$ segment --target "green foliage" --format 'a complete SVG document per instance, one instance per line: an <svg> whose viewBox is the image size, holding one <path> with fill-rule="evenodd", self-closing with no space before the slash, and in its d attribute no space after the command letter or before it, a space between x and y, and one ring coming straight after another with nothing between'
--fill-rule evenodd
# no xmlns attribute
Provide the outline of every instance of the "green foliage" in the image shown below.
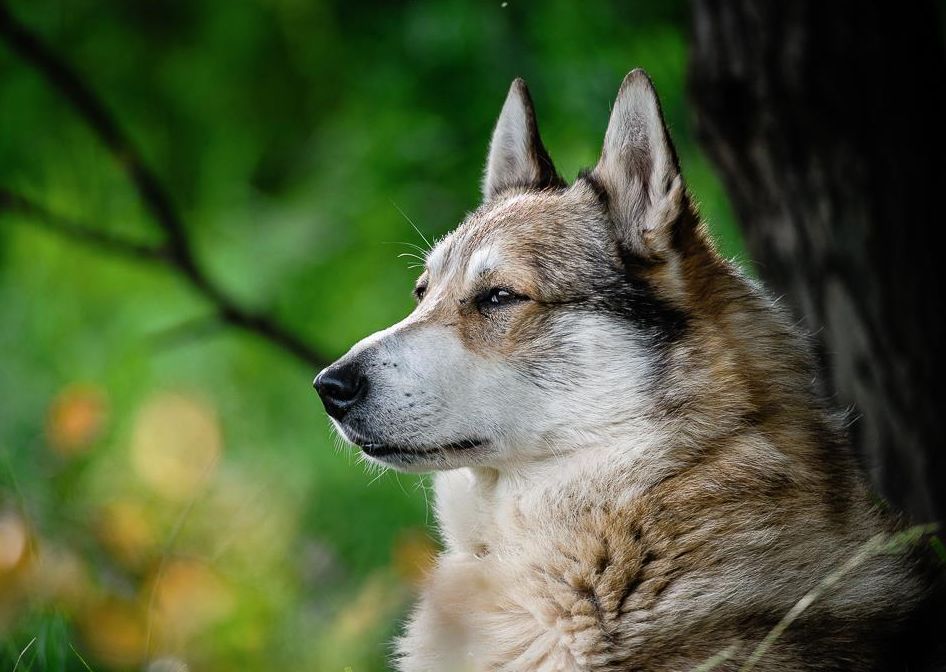
<svg viewBox="0 0 946 672"><path fill-rule="evenodd" d="M35 636L18 669L85 670L140 669L146 661L164 657L150 669L170 671L179 659L200 670L384 670L390 637L407 605L417 567L427 562L433 546L423 531L430 520L424 479L367 472L347 448L336 449L310 382L315 373L261 340L232 331L178 331L210 308L171 272L68 243L20 216L0 215L0 399L0 531L25 544L14 564L0 569L0 666L9 669ZM488 136L511 79L523 75L532 87L546 144L566 178L595 161L616 86L631 67L647 67L659 88L688 180L728 255L741 249L722 192L695 145L684 101L686 5L682 2L494 2L330 3L307 0L128 2L124 0L18 1L10 10L59 50L105 100L172 193L210 273L244 304L270 309L330 357L408 312L414 273L397 254L419 240L399 208L429 237L443 235L475 206ZM20 191L56 212L138 241L162 240L121 170L70 108L37 74L0 45L0 185Z"/></svg>

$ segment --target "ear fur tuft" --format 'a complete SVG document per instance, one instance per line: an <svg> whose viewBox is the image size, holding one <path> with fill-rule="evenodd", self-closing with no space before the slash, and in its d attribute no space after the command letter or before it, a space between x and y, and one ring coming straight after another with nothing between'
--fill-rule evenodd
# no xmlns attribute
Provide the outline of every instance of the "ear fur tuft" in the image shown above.
<svg viewBox="0 0 946 672"><path fill-rule="evenodd" d="M641 253L659 251L670 244L670 229L685 205L685 189L676 154L667 131L657 94L649 77L643 70L635 69L626 76L619 90L610 118L600 159L592 174L607 192L609 205L622 244Z"/></svg>
<svg viewBox="0 0 946 672"><path fill-rule="evenodd" d="M541 189L560 186L564 186L541 140L533 104L527 86L521 78L516 78L512 83L496 124L490 145L483 183L483 200L490 200L509 188L534 188Z"/></svg>

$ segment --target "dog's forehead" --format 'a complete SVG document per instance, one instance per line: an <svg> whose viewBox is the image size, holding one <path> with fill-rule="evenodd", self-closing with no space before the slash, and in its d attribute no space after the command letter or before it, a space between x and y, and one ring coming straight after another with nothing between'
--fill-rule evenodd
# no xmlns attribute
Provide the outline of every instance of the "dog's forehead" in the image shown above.
<svg viewBox="0 0 946 672"><path fill-rule="evenodd" d="M443 277L458 274L470 279L501 266L504 262L529 261L537 249L574 244L587 236L593 221L599 214L592 201L569 192L525 192L483 206L473 213L455 230L439 242L427 257L427 267L431 275Z"/></svg>

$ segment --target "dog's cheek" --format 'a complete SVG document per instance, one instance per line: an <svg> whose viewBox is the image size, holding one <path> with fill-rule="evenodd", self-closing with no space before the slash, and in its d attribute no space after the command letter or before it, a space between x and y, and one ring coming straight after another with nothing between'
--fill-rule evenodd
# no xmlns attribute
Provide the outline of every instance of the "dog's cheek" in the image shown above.
<svg viewBox="0 0 946 672"><path fill-rule="evenodd" d="M577 432L595 432L619 415L644 413L645 400L642 391L653 369L652 356L647 350L645 338L635 337L634 325L613 315L563 309L555 313L554 317L542 324L529 348L519 350L515 360L521 376L531 390L522 394L523 415L529 415L535 432L548 431L553 433L564 427Z"/></svg>
<svg viewBox="0 0 946 672"><path fill-rule="evenodd" d="M541 390L556 390L559 394L572 383L580 373L578 369L581 362L575 359L573 340L582 338L581 331L574 328L566 311L537 306L511 327L502 355L528 383Z"/></svg>
<svg viewBox="0 0 946 672"><path fill-rule="evenodd" d="M474 306L466 305L459 311L455 321L450 326L465 349L476 356L487 358L500 352L512 323L511 309L495 309L491 311L486 311Z"/></svg>

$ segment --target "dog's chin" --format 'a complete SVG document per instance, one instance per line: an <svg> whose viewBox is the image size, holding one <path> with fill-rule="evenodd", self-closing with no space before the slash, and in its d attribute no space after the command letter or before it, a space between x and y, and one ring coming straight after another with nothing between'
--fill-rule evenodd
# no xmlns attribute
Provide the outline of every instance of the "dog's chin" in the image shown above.
<svg viewBox="0 0 946 672"><path fill-rule="evenodd" d="M402 442L366 436L336 422L336 427L345 439L360 448L363 454L375 463L406 472L416 472L451 469L475 462L477 457L489 443L485 440L480 438L469 438L440 443L413 442L409 444Z"/></svg>
<svg viewBox="0 0 946 672"><path fill-rule="evenodd" d="M467 464L485 445L485 441L480 439L466 439L444 444L428 446L404 446L383 442L371 442L357 443L364 454L374 462L400 470L412 472L451 469Z"/></svg>

